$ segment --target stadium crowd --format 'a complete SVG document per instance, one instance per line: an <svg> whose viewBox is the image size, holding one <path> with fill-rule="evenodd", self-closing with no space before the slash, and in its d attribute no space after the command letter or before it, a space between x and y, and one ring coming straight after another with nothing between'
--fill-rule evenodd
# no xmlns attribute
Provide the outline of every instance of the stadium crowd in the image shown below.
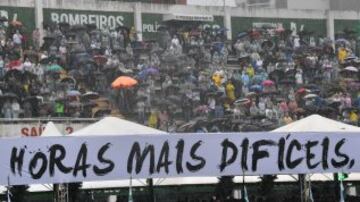
<svg viewBox="0 0 360 202"><path fill-rule="evenodd" d="M66 23L46 25L46 35L43 39L44 43L40 45L41 37L38 29L33 30L32 34L26 34L25 29L20 22L11 22L7 27L3 22L0 31L0 62L1 116L5 118L58 117L99 117L109 114L121 115L152 127L167 131L191 132L254 131L269 130L292 122L310 114L316 113L357 126L359 121L360 98L358 93L360 88L358 68L360 61L357 57L359 48L354 33L346 32L335 41L317 36L308 30L297 32L281 28L265 27L253 29L238 34L232 42L225 39L226 29L206 29L186 23L174 26L169 23L159 27L157 37L150 40L138 41L134 28L119 27L115 30L99 30L93 25L70 25Z"/></svg>

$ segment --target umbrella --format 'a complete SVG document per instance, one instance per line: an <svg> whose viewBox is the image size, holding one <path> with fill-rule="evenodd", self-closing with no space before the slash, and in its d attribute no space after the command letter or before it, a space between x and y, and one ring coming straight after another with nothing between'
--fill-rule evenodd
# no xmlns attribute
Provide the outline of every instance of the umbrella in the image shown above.
<svg viewBox="0 0 360 202"><path fill-rule="evenodd" d="M89 101L89 102L82 103L82 107L89 107L94 108L92 107L96 107L99 105L97 103L93 101Z"/></svg>
<svg viewBox="0 0 360 202"><path fill-rule="evenodd" d="M77 108L77 107L81 107L81 103L77 101L73 101L75 102L71 102L67 105L70 107Z"/></svg>
<svg viewBox="0 0 360 202"><path fill-rule="evenodd" d="M89 31L96 30L97 29L97 25L93 23L89 24L87 24L86 27Z"/></svg>
<svg viewBox="0 0 360 202"><path fill-rule="evenodd" d="M51 60L49 57L45 57L40 60L40 64L49 64Z"/></svg>
<svg viewBox="0 0 360 202"><path fill-rule="evenodd" d="M1 98L10 99L18 99L18 97L15 93L7 92L9 93L4 93L1 97Z"/></svg>
<svg viewBox="0 0 360 202"><path fill-rule="evenodd" d="M0 18L0 22L5 22L9 20L5 17L3 16L1 17Z"/></svg>
<svg viewBox="0 0 360 202"><path fill-rule="evenodd" d="M100 97L98 93L94 92L88 92L82 95L83 100L84 99L91 100L95 100L99 98Z"/></svg>
<svg viewBox="0 0 360 202"><path fill-rule="evenodd" d="M66 82L76 84L76 82L75 78L71 77L72 76L68 76L63 78L59 81L62 83L68 83Z"/></svg>
<svg viewBox="0 0 360 202"><path fill-rule="evenodd" d="M318 95L314 94L309 94L305 96L304 95L304 99L312 99L318 97Z"/></svg>
<svg viewBox="0 0 360 202"><path fill-rule="evenodd" d="M272 41L268 40L264 41L261 45L263 49L265 46L269 48L273 47L274 43Z"/></svg>
<svg viewBox="0 0 360 202"><path fill-rule="evenodd" d="M86 27L83 25L73 25L71 28L72 31L79 31L86 30Z"/></svg>
<svg viewBox="0 0 360 202"><path fill-rule="evenodd" d="M23 66L21 60L14 60L10 62L9 61L8 67L9 69L14 70L14 69L18 70L22 70Z"/></svg>
<svg viewBox="0 0 360 202"><path fill-rule="evenodd" d="M255 97L257 94L254 92L250 92L246 94L246 97L250 98L251 97Z"/></svg>
<svg viewBox="0 0 360 202"><path fill-rule="evenodd" d="M343 38L339 38L341 39L337 39L336 42L335 40L336 44L345 43L349 43L349 41Z"/></svg>
<svg viewBox="0 0 360 202"><path fill-rule="evenodd" d="M93 58L95 62L99 65L102 65L106 63L107 62L107 58L103 55L95 55Z"/></svg>
<svg viewBox="0 0 360 202"><path fill-rule="evenodd" d="M79 91L75 90L69 90L68 92L67 90L67 94L66 92L67 96L72 97L80 96L81 94Z"/></svg>
<svg viewBox="0 0 360 202"><path fill-rule="evenodd" d="M7 71L4 77L6 78L4 79L8 79L10 77L20 78L22 74L21 71L20 71L16 69L12 69L12 70Z"/></svg>
<svg viewBox="0 0 360 202"><path fill-rule="evenodd" d="M39 96L29 96L23 99L23 103L28 102L33 103L31 104L36 103L39 101L42 101L43 99L43 97Z"/></svg>
<svg viewBox="0 0 360 202"><path fill-rule="evenodd" d="M54 64L49 66L45 69L48 71L53 72L59 72L63 71L63 68L57 64Z"/></svg>
<svg viewBox="0 0 360 202"><path fill-rule="evenodd" d="M251 90L249 91L261 92L263 88L261 85L252 85L249 89Z"/></svg>
<svg viewBox="0 0 360 202"><path fill-rule="evenodd" d="M298 92L296 93L301 94L306 92L306 89L305 88L301 88L296 91Z"/></svg>
<svg viewBox="0 0 360 202"><path fill-rule="evenodd" d="M354 56L350 56L344 59L347 61L349 61L354 60L359 58L355 56Z"/></svg>
<svg viewBox="0 0 360 202"><path fill-rule="evenodd" d="M349 67L344 68L344 70L352 72L358 72L358 69L357 68L352 66L347 66Z"/></svg>
<svg viewBox="0 0 360 202"><path fill-rule="evenodd" d="M43 39L45 42L49 42L50 43L54 41L55 39L55 37L49 36L45 36L47 37L43 37Z"/></svg>
<svg viewBox="0 0 360 202"><path fill-rule="evenodd" d="M270 87L268 86L273 86L274 84L274 82L270 80L266 80L262 82L262 85L265 86Z"/></svg>
<svg viewBox="0 0 360 202"><path fill-rule="evenodd" d="M242 32L238 34L237 37L238 38L242 38L247 36L249 34L246 32Z"/></svg>
<svg viewBox="0 0 360 202"><path fill-rule="evenodd" d="M93 118L98 118L103 117L107 115L111 114L111 109L100 109L98 110L94 113Z"/></svg>
<svg viewBox="0 0 360 202"><path fill-rule="evenodd" d="M115 80L112 82L111 87L115 89L128 88L132 87L138 84L138 81L131 77L125 76L121 76L119 77Z"/></svg>
<svg viewBox="0 0 360 202"><path fill-rule="evenodd" d="M246 104L250 102L250 99L246 98L242 98L237 100L233 103L236 104Z"/></svg>

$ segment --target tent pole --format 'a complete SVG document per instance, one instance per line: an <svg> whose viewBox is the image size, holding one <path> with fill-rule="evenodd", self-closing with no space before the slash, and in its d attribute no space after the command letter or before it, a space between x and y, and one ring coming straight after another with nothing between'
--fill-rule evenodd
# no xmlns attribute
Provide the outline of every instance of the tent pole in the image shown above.
<svg viewBox="0 0 360 202"><path fill-rule="evenodd" d="M149 197L149 202L155 202L154 191L153 180L152 178L148 178L147 181L148 185Z"/></svg>

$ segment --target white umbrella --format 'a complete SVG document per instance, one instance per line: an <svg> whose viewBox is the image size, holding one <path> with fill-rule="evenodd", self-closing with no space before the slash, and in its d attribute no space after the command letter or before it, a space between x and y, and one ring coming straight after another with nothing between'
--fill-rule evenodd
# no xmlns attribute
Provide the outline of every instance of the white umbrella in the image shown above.
<svg viewBox="0 0 360 202"><path fill-rule="evenodd" d="M359 70L355 67L351 66L347 66L349 67L344 68L344 70L354 72L358 72Z"/></svg>
<svg viewBox="0 0 360 202"><path fill-rule="evenodd" d="M318 95L314 94L309 94L305 96L304 95L304 99L312 99L318 97Z"/></svg>

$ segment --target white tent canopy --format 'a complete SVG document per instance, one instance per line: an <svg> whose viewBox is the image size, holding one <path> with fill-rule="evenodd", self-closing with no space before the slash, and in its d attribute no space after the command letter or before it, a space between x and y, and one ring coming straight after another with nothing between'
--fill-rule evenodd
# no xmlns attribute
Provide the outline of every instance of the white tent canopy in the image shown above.
<svg viewBox="0 0 360 202"><path fill-rule="evenodd" d="M271 132L360 132L360 127L358 127L346 124L330 119L323 117L319 115L312 115L307 117L289 124L274 130Z"/></svg>
<svg viewBox="0 0 360 202"><path fill-rule="evenodd" d="M135 135L158 134L166 134L166 132L162 131L139 124L133 122L118 118L114 117L106 117L101 120L97 122L75 132L70 135L75 136L89 136L108 135L112 135L116 136L123 135Z"/></svg>
<svg viewBox="0 0 360 202"><path fill-rule="evenodd" d="M55 125L52 121L48 122L44 130L41 135L42 136L48 137L59 136L63 136L63 135Z"/></svg>
<svg viewBox="0 0 360 202"><path fill-rule="evenodd" d="M320 116L321 115L312 115L307 117L289 124L274 130L271 132L344 132L342 133L351 132L360 132L360 127L350 125ZM316 181L324 181L333 180L333 173L328 173L326 174L313 174L310 179ZM360 174L356 173L351 173L346 181L360 181Z"/></svg>

